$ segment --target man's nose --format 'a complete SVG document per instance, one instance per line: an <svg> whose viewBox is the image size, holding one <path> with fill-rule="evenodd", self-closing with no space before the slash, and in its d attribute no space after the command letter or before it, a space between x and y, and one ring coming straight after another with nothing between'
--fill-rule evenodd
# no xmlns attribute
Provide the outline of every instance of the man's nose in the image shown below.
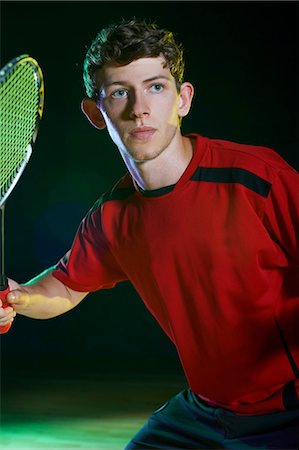
<svg viewBox="0 0 299 450"><path fill-rule="evenodd" d="M133 118L141 118L150 114L150 109L145 94L136 92L131 96L129 107L130 109L130 117Z"/></svg>

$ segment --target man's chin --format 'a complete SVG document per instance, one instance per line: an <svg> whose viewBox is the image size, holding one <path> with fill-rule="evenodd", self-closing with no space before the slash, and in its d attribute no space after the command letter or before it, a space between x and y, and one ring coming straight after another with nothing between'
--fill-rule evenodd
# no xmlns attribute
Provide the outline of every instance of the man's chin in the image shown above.
<svg viewBox="0 0 299 450"><path fill-rule="evenodd" d="M144 155L131 155L131 159L137 164L143 164L154 160L162 153L154 153L156 154Z"/></svg>

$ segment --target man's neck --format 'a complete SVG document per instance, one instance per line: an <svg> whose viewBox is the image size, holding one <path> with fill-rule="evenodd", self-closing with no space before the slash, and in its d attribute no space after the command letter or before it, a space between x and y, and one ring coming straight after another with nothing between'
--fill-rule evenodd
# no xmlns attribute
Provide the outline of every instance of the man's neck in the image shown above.
<svg viewBox="0 0 299 450"><path fill-rule="evenodd" d="M125 163L128 169L135 181L142 190L153 190L176 184L188 166L192 158L195 147L195 143L192 138L182 137L181 145L174 148L170 147L164 150L164 152L155 159L141 163L133 161L132 159L128 160L125 159Z"/></svg>

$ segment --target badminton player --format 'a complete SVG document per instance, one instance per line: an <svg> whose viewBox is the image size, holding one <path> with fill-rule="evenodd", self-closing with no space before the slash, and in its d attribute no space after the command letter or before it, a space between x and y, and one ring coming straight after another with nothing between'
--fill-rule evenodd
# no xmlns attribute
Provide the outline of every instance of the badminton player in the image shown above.
<svg viewBox="0 0 299 450"><path fill-rule="evenodd" d="M112 25L100 32L88 50L84 65L84 77L87 95L82 104L82 111L98 130L106 129L122 157L127 170L126 174L97 200L79 226L72 247L55 266L22 285L10 279L11 291L6 298L11 307L0 309L0 326L13 320L16 313L39 319L55 317L77 306L89 292L112 287L123 280L130 280L149 310L177 349L189 386L155 411L144 426L128 444L126 449L297 449L299 351L298 346L298 174L273 149L208 138L195 131L188 135L182 135L181 122L191 108L194 86L184 79L183 49L170 32L143 21L129 20Z"/></svg>

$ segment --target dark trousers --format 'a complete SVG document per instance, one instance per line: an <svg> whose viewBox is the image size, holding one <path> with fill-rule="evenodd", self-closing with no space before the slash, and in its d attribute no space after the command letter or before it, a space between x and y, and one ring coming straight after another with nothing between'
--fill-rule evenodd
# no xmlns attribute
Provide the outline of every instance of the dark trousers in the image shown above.
<svg viewBox="0 0 299 450"><path fill-rule="evenodd" d="M126 447L125 450L159 449L236 449L240 450L251 449L272 449L295 450L299 448L298 432L299 410L293 410L271 414L251 416L241 416L220 408L213 408L201 401L189 388L178 394L152 414L147 422Z"/></svg>

